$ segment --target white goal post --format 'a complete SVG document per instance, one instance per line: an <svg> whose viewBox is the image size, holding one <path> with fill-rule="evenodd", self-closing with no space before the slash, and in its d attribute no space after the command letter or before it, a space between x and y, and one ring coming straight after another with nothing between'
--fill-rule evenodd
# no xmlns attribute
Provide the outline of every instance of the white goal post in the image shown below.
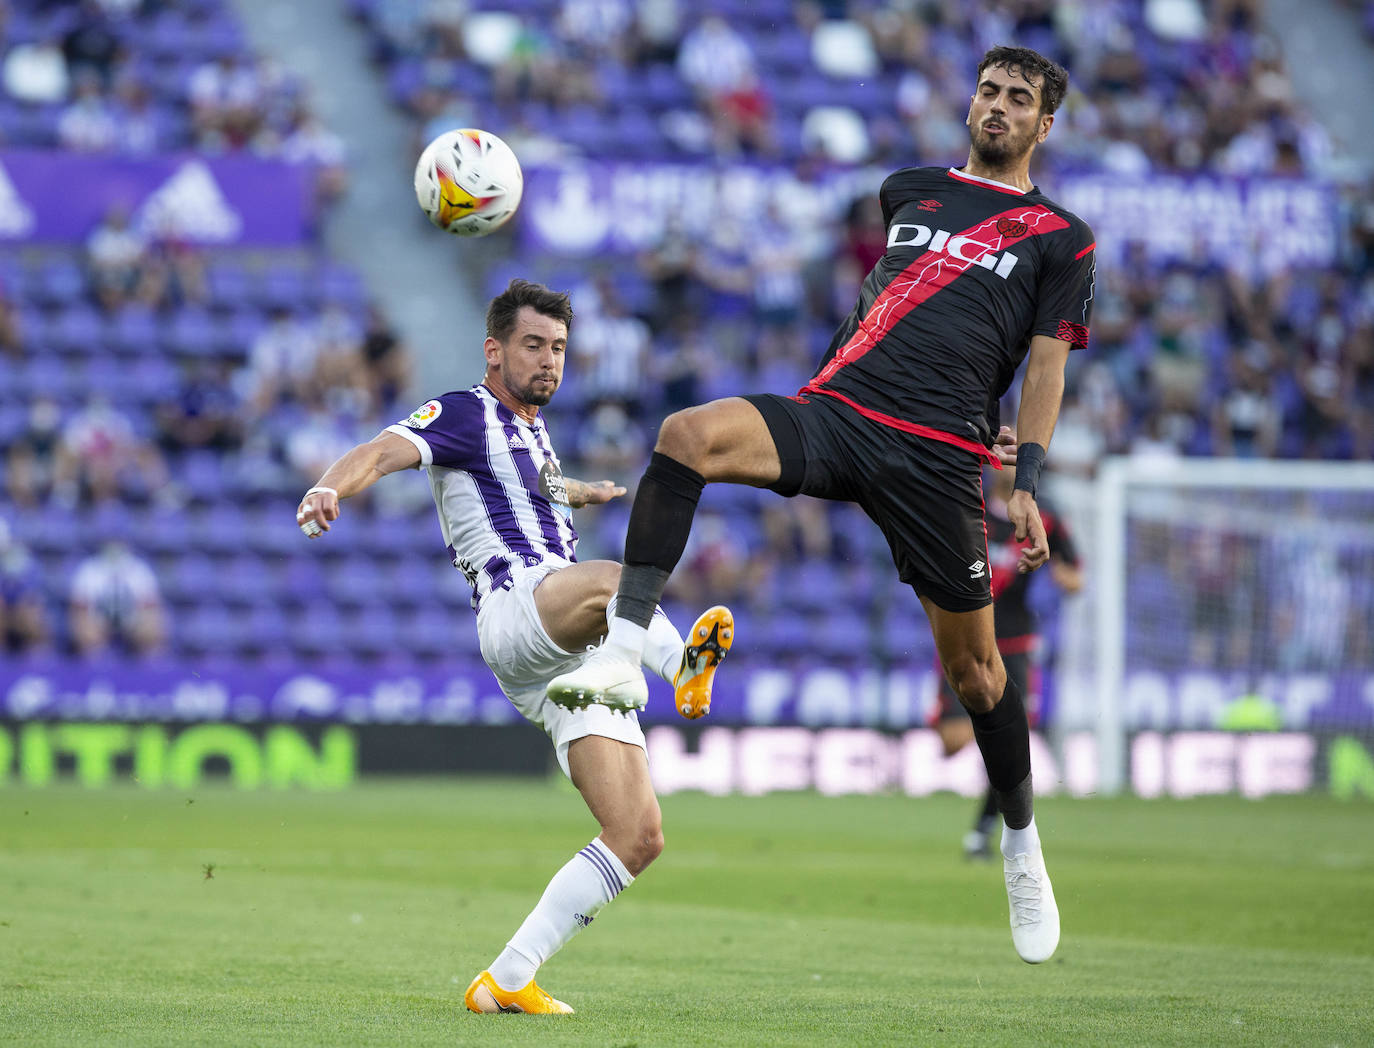
<svg viewBox="0 0 1374 1048"><path fill-rule="evenodd" d="M1374 464L1283 460L1122 458L1105 459L1093 481L1056 477L1049 491L1080 537L1088 583L1085 599L1066 606L1060 643L1053 659L1059 697L1055 730L1062 738L1091 731L1097 739L1097 792L1111 795L1141 783L1142 769L1132 779L1132 739L1137 758L1153 753L1170 732L1195 733L1224 744L1253 727L1287 734L1298 742L1345 732L1367 742L1374 738ZM1307 746L1316 761L1317 743Z"/></svg>

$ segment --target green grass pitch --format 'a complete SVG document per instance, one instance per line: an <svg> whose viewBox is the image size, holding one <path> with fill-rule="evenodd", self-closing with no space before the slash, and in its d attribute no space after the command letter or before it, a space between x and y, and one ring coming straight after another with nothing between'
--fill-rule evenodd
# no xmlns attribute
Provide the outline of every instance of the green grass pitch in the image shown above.
<svg viewBox="0 0 1374 1048"><path fill-rule="evenodd" d="M955 797L665 797L666 852L656 865L544 969L540 982L579 1011L572 1017L475 1016L464 1011L460 995L530 909L549 877L596 829L570 786L539 781L370 781L340 793L194 791L0 788L0 1045L545 1045L633 1046L924 1045L1370 1045L1374 1035L1374 808L1322 798L1041 801L1038 814L1065 926L1058 955L1038 968L1019 962L1010 943L1000 868L963 862L957 847L972 803Z"/></svg>

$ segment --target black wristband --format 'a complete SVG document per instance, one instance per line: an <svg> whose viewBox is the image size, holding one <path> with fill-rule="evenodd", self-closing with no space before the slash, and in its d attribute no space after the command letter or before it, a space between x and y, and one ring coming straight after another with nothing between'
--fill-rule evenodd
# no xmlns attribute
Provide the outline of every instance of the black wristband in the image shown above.
<svg viewBox="0 0 1374 1048"><path fill-rule="evenodd" d="M1037 443L1032 442L1018 445L1015 483L1013 489L1026 491L1035 497L1047 450Z"/></svg>

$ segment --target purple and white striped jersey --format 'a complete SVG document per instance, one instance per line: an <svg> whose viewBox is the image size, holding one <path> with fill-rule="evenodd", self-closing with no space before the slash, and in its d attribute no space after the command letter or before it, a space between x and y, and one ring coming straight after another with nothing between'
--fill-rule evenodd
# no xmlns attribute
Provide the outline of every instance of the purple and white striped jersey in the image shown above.
<svg viewBox="0 0 1374 1048"><path fill-rule="evenodd" d="M443 536L452 560L473 588L472 606L477 609L482 598L495 589L509 586L513 572L552 561L562 563L574 562L577 534L572 522L566 484L541 416L531 425L498 401L485 386L479 384L465 391L451 392L427 402L402 422L386 429L412 442L420 452L438 510Z"/></svg>

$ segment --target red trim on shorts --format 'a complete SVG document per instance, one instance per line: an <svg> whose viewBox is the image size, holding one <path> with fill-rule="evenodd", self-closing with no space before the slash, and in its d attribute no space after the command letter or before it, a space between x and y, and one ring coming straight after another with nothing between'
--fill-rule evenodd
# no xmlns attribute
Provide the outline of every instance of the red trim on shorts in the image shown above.
<svg viewBox="0 0 1374 1048"><path fill-rule="evenodd" d="M802 393L827 396L837 399L867 418L880 424L919 436L949 444L970 452L986 460L995 468L1001 470L1003 466L994 452L981 444L956 435L894 417L863 406L844 395L829 389L816 389L808 386L803 388Z"/></svg>

